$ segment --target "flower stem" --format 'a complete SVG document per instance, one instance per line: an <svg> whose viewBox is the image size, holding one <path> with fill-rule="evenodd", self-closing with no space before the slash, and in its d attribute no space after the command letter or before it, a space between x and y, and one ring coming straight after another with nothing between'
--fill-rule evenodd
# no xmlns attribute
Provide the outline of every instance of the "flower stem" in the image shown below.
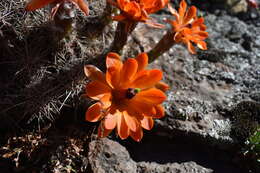
<svg viewBox="0 0 260 173"><path fill-rule="evenodd" d="M173 32L169 30L163 37L155 46L153 49L152 49L147 53L149 58L149 63L153 62L156 59L160 56L162 55L172 47L175 43L174 38L173 40L175 32L174 34Z"/></svg>
<svg viewBox="0 0 260 173"><path fill-rule="evenodd" d="M113 52L120 53L127 42L128 36L130 35L137 25L137 22L118 22L116 31L113 43L111 48L111 52Z"/></svg>

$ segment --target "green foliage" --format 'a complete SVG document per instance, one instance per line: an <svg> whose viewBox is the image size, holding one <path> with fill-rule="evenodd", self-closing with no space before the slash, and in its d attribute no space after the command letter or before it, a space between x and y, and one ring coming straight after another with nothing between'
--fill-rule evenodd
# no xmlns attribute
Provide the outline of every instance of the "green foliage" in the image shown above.
<svg viewBox="0 0 260 173"><path fill-rule="evenodd" d="M260 127L258 127L258 129L246 140L245 145L246 143L245 148L244 155L249 156L255 160L256 161L260 163Z"/></svg>

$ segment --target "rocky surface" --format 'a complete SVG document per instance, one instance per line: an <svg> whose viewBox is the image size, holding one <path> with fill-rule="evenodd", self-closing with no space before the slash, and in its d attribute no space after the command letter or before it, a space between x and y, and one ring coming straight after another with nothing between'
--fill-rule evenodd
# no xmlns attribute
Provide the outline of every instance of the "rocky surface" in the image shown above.
<svg viewBox="0 0 260 173"><path fill-rule="evenodd" d="M212 173L213 171L213 170L205 168L191 161L192 162L185 162L180 164L176 163L168 164L158 164L153 162L151 163L142 162L138 163L138 168L136 172L143 173L162 173L166 172L173 173L179 172L177 173L188 173L186 172L193 173Z"/></svg>
<svg viewBox="0 0 260 173"><path fill-rule="evenodd" d="M248 25L236 18L225 15L216 17L215 15L207 14L205 18L210 36L207 41L209 49L204 52L199 51L197 56L190 55L184 46L176 45L160 59L153 66L163 69L165 73L165 79L172 87L168 94L168 100L165 104L168 114L164 120L158 120L157 125L159 129L157 133L166 136L175 136L174 131L185 133L191 133L191 135L198 135L204 138L209 138L208 143L214 145L232 144L234 140L230 134L231 128L231 122L229 118L228 110L235 106L243 100L259 102L258 98L260 85L259 75L260 69L259 37L260 29L252 25ZM159 40L162 34L160 31L151 29L141 24L134 34L134 38L141 38L139 41L146 51L152 47L151 45Z"/></svg>
<svg viewBox="0 0 260 173"><path fill-rule="evenodd" d="M93 172L97 172L104 173L109 172L113 173L120 172L124 172L135 173L137 169L137 167L136 162L135 162L131 159L129 154L125 148L118 143L114 141L112 141L108 139L100 139L102 140L93 141L90 143L89 148L90 152L89 153L89 159Z"/></svg>
<svg viewBox="0 0 260 173"><path fill-rule="evenodd" d="M234 13L245 12L247 11L248 7L247 1L245 0L238 1L232 0L228 0L226 1L228 8L229 6L230 10L229 8L230 12Z"/></svg>
<svg viewBox="0 0 260 173"><path fill-rule="evenodd" d="M125 147L124 147L117 142L107 139L102 139L100 140L95 140L90 143L90 147L89 158L91 166L93 172L101 173L105 173L109 172L114 173L122 172L135 173L162 173L166 172L173 173L187 173L185 172L194 173L209 173L213 172L213 170L205 168L199 165L194 162L186 162L179 164L177 163L159 164L155 162L136 162L131 159L129 154Z"/></svg>
<svg viewBox="0 0 260 173"><path fill-rule="evenodd" d="M249 15L243 0L235 6L235 11L230 12L227 7L221 8L224 2L230 5L233 1L217 1L211 0L215 5L203 2L200 13L204 16L209 34L207 51L198 51L198 55L191 55L183 45L176 45L167 53L160 57L151 67L159 68L164 71L164 81L171 86L167 100L164 104L166 111L166 117L156 121L154 129L145 133L143 140L139 144L129 140L121 141L112 134L109 138L97 140L94 134L95 125L82 121L87 104L80 96L86 82L81 70L84 63L92 62L100 66L95 59L107 50L113 38L115 23L104 27L104 13L107 9L103 1L90 1L90 15L85 21L79 14L76 30L69 39L64 40L54 48L48 47L49 40L45 38L46 29L29 28L30 32L21 31L23 25L20 21L33 22L33 14L21 15L19 23L3 18L21 30L10 31L7 24L0 21L0 53L3 57L0 64L3 74L8 74L0 78L1 86L0 103L2 107L0 119L3 125L1 126L0 171L8 172L22 172L26 170L30 172L92 172L96 173L117 172L158 173L169 172L176 173L245 172L243 165L237 159L237 154L240 146L248 135L260 124L260 28L255 17L243 18L238 14ZM147 27L140 23L129 39L129 44L125 47L124 56L131 57L142 51L149 51L162 36L165 31ZM26 135L12 138L20 133L14 134L9 131L9 127L21 129ZM165 17L169 17L168 12L164 10L162 13L152 16L160 21ZM41 135L27 135L28 131L34 131L39 128L43 128ZM21 4L14 7L12 1L8 2L15 12L22 12ZM42 17L48 13L43 10L36 14L44 24L46 19ZM43 43L40 49L34 42ZM27 129L28 122L34 125ZM8 63L19 59L17 63ZM260 13L253 11L250 15ZM28 45L30 52L26 52ZM251 172L257 171L250 168ZM26 37L21 33L27 33Z"/></svg>

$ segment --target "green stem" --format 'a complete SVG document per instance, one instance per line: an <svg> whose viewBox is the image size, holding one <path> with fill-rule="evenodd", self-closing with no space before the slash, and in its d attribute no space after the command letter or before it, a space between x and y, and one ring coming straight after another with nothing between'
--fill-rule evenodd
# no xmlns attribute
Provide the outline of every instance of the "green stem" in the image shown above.
<svg viewBox="0 0 260 173"><path fill-rule="evenodd" d="M160 56L162 55L172 47L175 43L174 38L173 40L175 32L174 34L173 32L169 30L163 37L156 45L156 46L147 53L149 58L149 63L151 63Z"/></svg>
<svg viewBox="0 0 260 173"><path fill-rule="evenodd" d="M110 51L113 52L120 53L127 42L128 36L130 35L137 25L137 22L118 22L116 31L113 43Z"/></svg>

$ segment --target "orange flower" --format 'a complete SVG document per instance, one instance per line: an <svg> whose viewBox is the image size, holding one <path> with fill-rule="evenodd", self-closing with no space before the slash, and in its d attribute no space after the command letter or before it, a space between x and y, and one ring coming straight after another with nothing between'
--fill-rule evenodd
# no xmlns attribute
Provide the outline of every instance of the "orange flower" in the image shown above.
<svg viewBox="0 0 260 173"><path fill-rule="evenodd" d="M180 8L179 8L178 12L173 8L172 8L169 4L168 7L173 16L175 16L175 20L168 20L166 21L172 25L172 30L175 34L174 35L174 41L178 43L178 42L182 42L186 44L188 48L188 49L192 54L196 53L195 49L192 43L195 43L200 49L205 50L207 49L207 44L203 41L208 37L208 33L206 31L206 27L204 23L204 18L202 17L198 18L196 12L197 14L197 10L195 6L191 6L188 10L187 7L187 3L183 0L182 0L180 4Z"/></svg>
<svg viewBox="0 0 260 173"><path fill-rule="evenodd" d="M198 47L199 48L203 50L207 50L207 45L205 41L204 40L208 37L208 33L200 28L199 23L203 23L204 19L202 18L200 18L196 20L191 24L190 28L187 27L182 30L177 34L176 34L174 39L175 39L176 42L182 42L186 44L188 48L188 49L192 54L196 54L196 52L195 48L192 43L196 44Z"/></svg>
<svg viewBox="0 0 260 173"><path fill-rule="evenodd" d="M114 20L121 21L143 22L147 24L151 25L155 27L160 27L160 28L164 25L158 24L156 23L151 20L148 15L157 11L163 8L168 2L168 0L117 0L116 2L112 0L108 0L108 2L120 9L121 13L122 14L113 17Z"/></svg>
<svg viewBox="0 0 260 173"><path fill-rule="evenodd" d="M89 13L89 9L87 3L83 0L31 0L27 5L25 9L28 11L33 11L37 9L42 8L47 5L49 4L53 4L57 7L52 8L52 17L54 16L58 9L61 3L68 2L70 2L79 7L82 12L86 15L90 14Z"/></svg>
<svg viewBox="0 0 260 173"><path fill-rule="evenodd" d="M86 76L93 81L86 85L86 95L91 98L98 101L98 102L89 107L86 113L86 121L95 122L101 120L98 130L98 137L106 137L115 127L118 134L121 139L126 139L129 135L136 141L140 141L143 136L143 128L147 130L151 130L154 123L153 118L160 118L164 116L164 108L160 105L166 98L164 91L169 88L166 84L159 82L162 78L162 73L159 69L147 70L145 68L148 63L148 57L144 52L135 58L129 58L123 64L119 55L115 53L108 53L106 60L107 71L104 75L97 67L90 65L86 65L84 69Z"/></svg>

